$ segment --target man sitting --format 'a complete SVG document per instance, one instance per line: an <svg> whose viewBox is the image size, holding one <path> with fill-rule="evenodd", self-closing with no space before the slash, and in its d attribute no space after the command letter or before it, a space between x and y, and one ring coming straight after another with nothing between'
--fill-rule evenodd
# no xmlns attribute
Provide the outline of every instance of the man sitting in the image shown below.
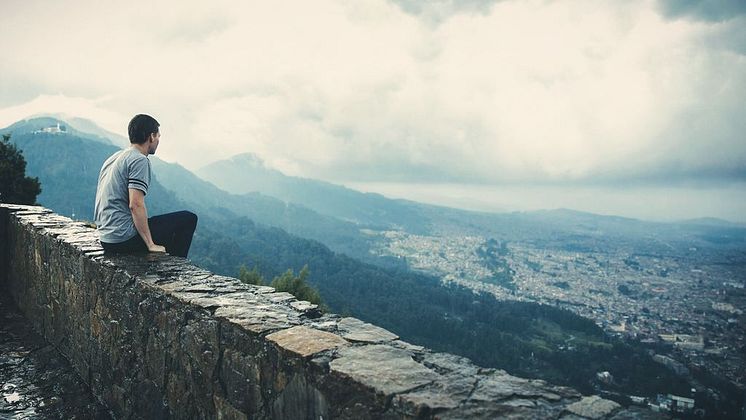
<svg viewBox="0 0 746 420"><path fill-rule="evenodd" d="M151 179L151 168L148 155L155 154L160 140L159 123L151 116L140 114L130 120L128 131L131 147L117 152L105 161L100 171L96 195L94 215L102 246L107 253L167 252L174 256L187 257L197 222L197 217L194 213L183 211L156 216L148 218L145 199Z"/></svg>

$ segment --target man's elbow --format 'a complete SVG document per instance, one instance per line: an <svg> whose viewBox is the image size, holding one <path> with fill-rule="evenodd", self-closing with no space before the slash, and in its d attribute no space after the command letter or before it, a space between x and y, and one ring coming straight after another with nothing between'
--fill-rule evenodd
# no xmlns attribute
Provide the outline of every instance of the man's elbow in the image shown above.
<svg viewBox="0 0 746 420"><path fill-rule="evenodd" d="M129 202L129 208L132 213L134 213L144 207L144 203L141 202L137 200L133 200Z"/></svg>

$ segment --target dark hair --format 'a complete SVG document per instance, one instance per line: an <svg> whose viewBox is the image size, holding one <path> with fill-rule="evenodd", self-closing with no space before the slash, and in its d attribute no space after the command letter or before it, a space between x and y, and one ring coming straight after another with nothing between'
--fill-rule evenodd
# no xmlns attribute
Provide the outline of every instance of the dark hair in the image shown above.
<svg viewBox="0 0 746 420"><path fill-rule="evenodd" d="M151 116L143 114L139 114L131 118L133 119L129 122L128 129L129 139L132 144L144 144L152 133L158 133L160 124Z"/></svg>

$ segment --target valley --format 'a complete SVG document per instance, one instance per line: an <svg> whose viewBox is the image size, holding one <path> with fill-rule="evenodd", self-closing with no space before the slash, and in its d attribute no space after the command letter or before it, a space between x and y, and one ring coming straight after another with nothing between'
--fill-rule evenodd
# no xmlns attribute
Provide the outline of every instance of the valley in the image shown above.
<svg viewBox="0 0 746 420"><path fill-rule="evenodd" d="M244 157L212 166L209 183L177 164L151 159L154 175L147 206L155 214L189 208L201 217L190 258L199 265L221 275L237 276L240 267L257 268L266 278L309 266L309 282L317 288L332 311L379 325L414 343L468 357L483 366L505 369L514 374L570 385L586 393L599 393L625 404L656 404L668 394L696 399L698 407L710 413L735 414L743 405L746 293L746 227L717 220L659 223L559 209L533 212L481 213L386 198L315 180L292 177L267 169L257 159ZM105 158L118 149L113 142L69 128L64 134L42 131L55 120L24 120L2 131L13 131L12 139L28 160L28 173L42 181L40 203L62 214L90 221L98 169Z"/></svg>

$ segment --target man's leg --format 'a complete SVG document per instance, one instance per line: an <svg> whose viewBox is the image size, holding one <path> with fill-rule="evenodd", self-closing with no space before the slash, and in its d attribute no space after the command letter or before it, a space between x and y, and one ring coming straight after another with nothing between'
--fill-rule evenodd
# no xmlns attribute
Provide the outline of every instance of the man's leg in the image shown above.
<svg viewBox="0 0 746 420"><path fill-rule="evenodd" d="M126 241L119 243L109 243L101 242L102 247L104 248L105 252L109 254L126 253L145 253L148 251L147 247L139 235L138 233L134 237Z"/></svg>
<svg viewBox="0 0 746 420"><path fill-rule="evenodd" d="M149 226L153 240L157 244L165 246L168 253L175 256L187 257L188 252L191 245L193 234L196 228L197 218L195 214L188 211L177 212L154 216L148 219Z"/></svg>

